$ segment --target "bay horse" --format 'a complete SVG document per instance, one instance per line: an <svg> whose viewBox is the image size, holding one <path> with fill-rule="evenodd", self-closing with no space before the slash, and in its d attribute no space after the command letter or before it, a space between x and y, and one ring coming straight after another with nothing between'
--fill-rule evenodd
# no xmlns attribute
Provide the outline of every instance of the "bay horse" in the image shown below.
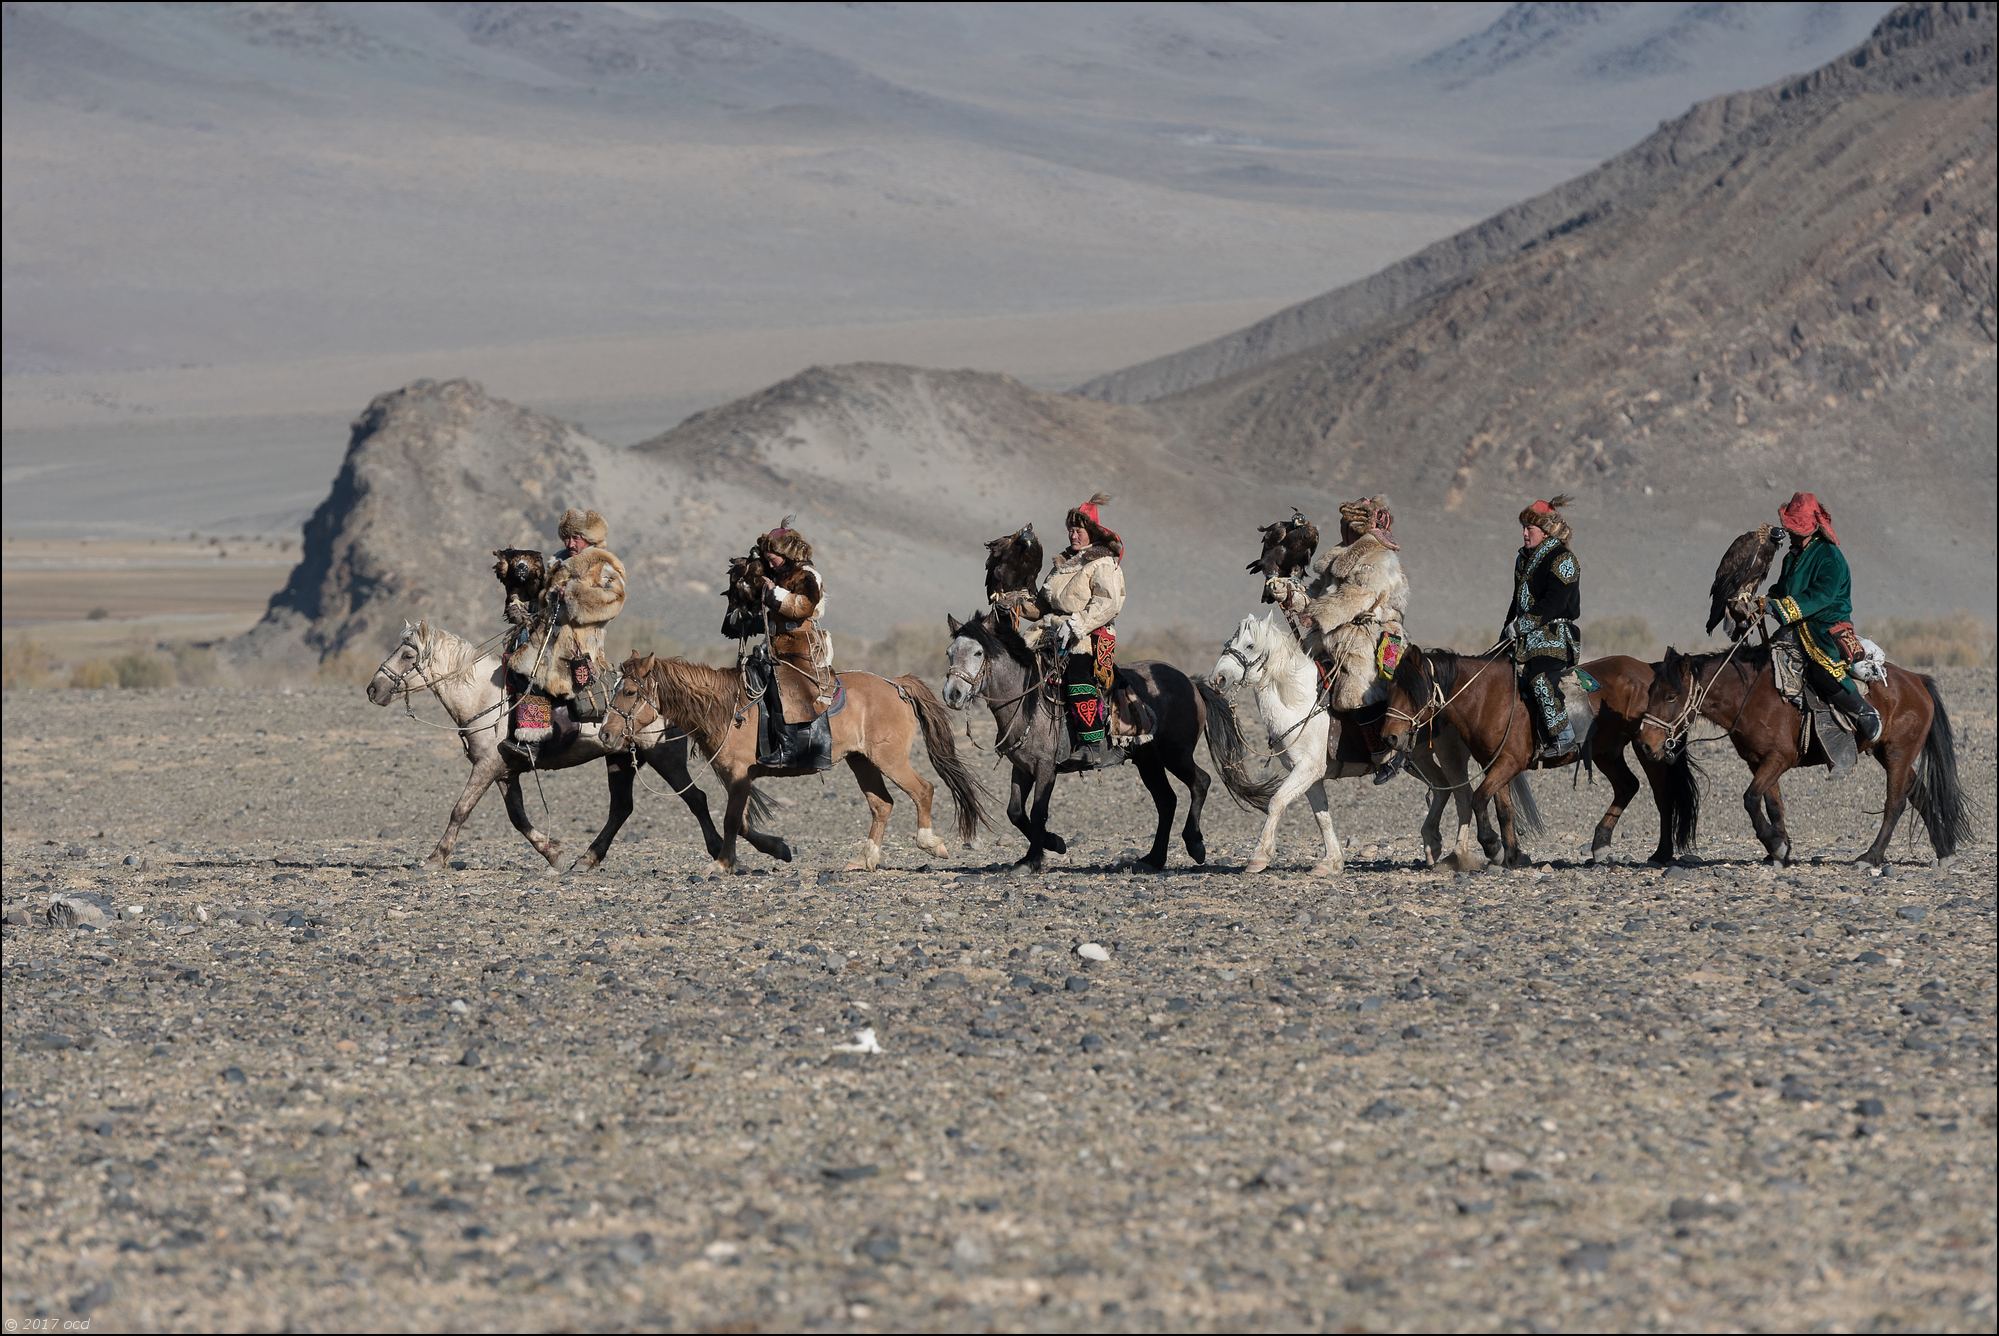
<svg viewBox="0 0 1999 1336"><path fill-rule="evenodd" d="M1436 722L1448 723L1460 733L1485 772L1473 796L1473 803L1497 805L1505 867L1525 867L1529 861L1519 848L1511 786L1513 779L1527 769L1565 767L1587 759L1613 779L1613 801L1593 836L1590 862L1600 858L1637 783L1622 755L1645 711L1630 683L1648 670L1641 662L1618 656L1582 665L1593 676L1602 668L1598 690L1590 694L1597 704L1597 721L1585 742L1571 755L1547 761L1539 757L1532 723L1517 690L1511 660L1491 654L1475 656L1409 646L1391 682L1383 737L1397 743L1398 762L1410 753L1417 734ZM1698 828L1699 786L1691 761L1684 754L1646 769L1660 813L1660 840L1651 861L1668 862L1693 844Z"/></svg>
<svg viewBox="0 0 1999 1336"><path fill-rule="evenodd" d="M1740 645L1734 650L1683 656L1670 648L1652 687L1640 737L1641 747L1656 758L1685 752L1687 732L1698 717L1721 726L1753 774L1742 800L1770 864L1787 865L1792 862L1780 778L1799 765L1825 762L1825 754L1817 738L1800 754L1801 715L1777 689L1768 647ZM1934 679L1888 664L1884 681L1870 685L1868 699L1882 717L1881 737L1860 749L1871 753L1886 772L1886 797L1881 824L1871 847L1856 860L1878 868L1886 862L1889 842L1906 807L1913 804L1939 861L1951 857L1971 833L1970 817L1957 774L1953 729Z"/></svg>
<svg viewBox="0 0 1999 1336"><path fill-rule="evenodd" d="M474 645L451 633L423 622L405 623L401 640L367 684L367 699L381 707L428 690L435 696L452 722L473 771L427 864L445 866L461 830L488 787L499 784L510 822L553 867L558 865L561 843L537 831L529 816L519 778L527 767L502 753L509 707L500 655L479 653ZM711 818L706 795L688 776L686 735L661 726L640 737L636 749L574 734L562 741L552 738L537 748L537 769L566 769L601 759L607 762L611 806L604 827L569 870L598 867L633 808L632 794L638 763L652 767L682 799L699 824L710 856L719 850L722 839ZM792 853L784 839L753 830L747 836L755 847L775 859L789 862ZM768 803L759 793L753 801L758 819L767 819Z"/></svg>
<svg viewBox="0 0 1999 1336"><path fill-rule="evenodd" d="M986 821L980 786L955 750L944 707L930 688L912 674L891 679L868 672L845 670L836 675L845 692L845 704L828 716L834 761L846 760L871 809L871 824L861 853L847 870L872 871L879 866L882 841L894 804L885 779L914 800L917 808L917 845L936 857L948 856L948 848L932 829L933 784L914 769L909 753L920 735L931 763L953 798L959 839L969 841ZM812 768L768 768L757 763L759 705L748 694L741 671L717 669L679 659L634 655L623 665L600 738L614 749L665 719L686 734L724 784L727 794L720 851L713 851L718 870L734 871L734 844L752 794L752 781L763 776L788 777L820 773Z"/></svg>
<svg viewBox="0 0 1999 1336"><path fill-rule="evenodd" d="M1245 871L1254 874L1266 870L1275 854L1277 831L1285 810L1302 794L1307 798L1325 841L1325 856L1310 871L1319 877L1343 870L1344 856L1332 822L1324 780L1368 776L1376 769L1366 758L1341 760L1336 754L1345 721L1324 708L1319 670L1288 625L1272 614L1245 617L1226 644L1209 680L1225 692L1240 683L1252 690L1275 751L1284 755L1290 770L1272 796L1264 829ZM1446 803L1455 801L1459 829L1451 856L1461 868L1479 864L1472 835L1476 823L1477 844L1488 858L1498 856L1501 843L1484 807L1472 802L1467 747L1454 728L1440 724L1425 731L1408 764L1429 789L1428 813L1420 831L1426 857L1432 867L1445 859L1440 820ZM1538 813L1524 778L1515 778L1513 797L1522 822L1533 834L1540 829Z"/></svg>
<svg viewBox="0 0 1999 1336"><path fill-rule="evenodd" d="M1020 637L1011 617L999 617L991 609L963 621L946 617L951 634L943 702L960 711L983 699L998 726L997 750L1012 763L1009 821L1028 839L1028 848L1015 867L1039 871L1048 851L1067 852L1066 840L1048 830L1048 812L1056 776L1083 768L1069 755L1067 705L1059 696L1059 685ZM1143 661L1120 666L1158 722L1151 741L1131 748L1129 758L1155 804L1157 821L1153 844L1141 861L1156 872L1165 868L1177 799L1167 776L1175 777L1189 790L1190 808L1181 834L1188 854L1197 865L1206 863L1207 851L1200 819L1212 778L1195 761L1195 745L1204 736L1230 794L1243 805L1266 811L1277 780L1256 781L1247 773L1245 748L1226 700L1206 681L1197 685L1178 669L1162 662Z"/></svg>

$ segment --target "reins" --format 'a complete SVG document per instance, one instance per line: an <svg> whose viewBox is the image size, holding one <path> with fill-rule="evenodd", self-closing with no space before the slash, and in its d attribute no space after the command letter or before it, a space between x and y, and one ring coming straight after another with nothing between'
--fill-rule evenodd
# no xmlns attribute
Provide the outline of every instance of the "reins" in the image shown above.
<svg viewBox="0 0 1999 1336"><path fill-rule="evenodd" d="M1675 719L1668 721L1648 712L1641 716L1641 723L1651 724L1665 731L1664 749L1668 750L1681 741L1703 709L1705 701L1724 670L1746 640L1746 636L1735 640L1720 661L1715 664L1713 673L1703 682L1697 669L1693 674L1694 688L1689 694L1687 701ZM1732 724L1724 733L1733 733ZM1737 718L1738 722L1743 709L1738 709ZM1742 708L1746 708L1746 695Z"/></svg>

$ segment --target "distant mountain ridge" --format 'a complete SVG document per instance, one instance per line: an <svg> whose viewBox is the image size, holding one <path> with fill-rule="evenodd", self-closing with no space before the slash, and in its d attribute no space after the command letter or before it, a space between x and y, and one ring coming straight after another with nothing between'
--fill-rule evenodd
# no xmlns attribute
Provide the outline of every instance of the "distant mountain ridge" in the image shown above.
<svg viewBox="0 0 1999 1336"><path fill-rule="evenodd" d="M1114 402L1139 402L1184 392L1346 335L1397 314L1498 259L1521 252L1619 208L1631 207L1693 160L1767 116L1784 113L1801 99L1818 95L1851 96L1872 92L1921 97L1955 96L1989 83L1993 57L1991 5L1952 2L1905 6L1883 19L1867 42L1827 66L1754 90L1706 100L1592 171L1501 212L1369 277L1290 307L1233 334L1085 382L1075 393ZM1606 6L1578 5L1556 9L1599 11Z"/></svg>

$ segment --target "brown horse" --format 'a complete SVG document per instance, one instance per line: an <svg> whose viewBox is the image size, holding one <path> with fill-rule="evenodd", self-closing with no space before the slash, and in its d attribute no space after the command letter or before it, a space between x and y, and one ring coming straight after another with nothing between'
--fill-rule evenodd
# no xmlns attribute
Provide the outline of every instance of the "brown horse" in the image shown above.
<svg viewBox="0 0 1999 1336"><path fill-rule="evenodd" d="M1612 779L1613 800L1593 835L1590 861L1595 862L1609 845L1616 823L1639 786L1622 753L1635 738L1647 701L1637 688L1651 668L1636 660L1618 655L1583 666L1599 680L1596 723L1577 752L1548 762L1538 757L1532 725L1517 689L1510 659L1471 655L1408 647L1392 681L1382 736L1397 747L1396 765L1412 751L1417 732L1440 720L1456 728L1485 772L1472 797L1476 806L1492 801L1498 809L1504 867L1520 867L1530 862L1519 850L1510 784L1527 769L1564 767L1587 759ZM1660 838L1651 860L1668 862L1692 845L1697 833L1699 802L1697 775L1684 752L1672 758L1640 756L1660 814Z"/></svg>
<svg viewBox="0 0 1999 1336"><path fill-rule="evenodd" d="M846 695L844 706L829 718L834 761L845 759L870 806L872 819L862 854L848 870L872 870L879 865L882 840L893 806L886 779L917 803L917 844L940 858L949 851L932 829L934 786L914 769L909 752L920 734L931 762L954 799L959 839L969 841L986 821L980 787L955 750L944 705L921 680L910 674L890 680L870 672L840 672ZM712 668L678 659L635 655L625 663L599 738L613 750L643 733L654 720L664 720L687 735L725 785L728 795L717 867L726 872L734 869L735 842L757 777L815 774L811 769L763 767L757 763L758 705L749 698L740 672Z"/></svg>
<svg viewBox="0 0 1999 1336"><path fill-rule="evenodd" d="M1653 684L1639 738L1642 752L1658 758L1685 751L1686 732L1698 717L1722 727L1753 774L1742 800L1770 863L1788 865L1792 856L1779 780L1784 773L1803 764L1824 763L1826 755L1816 739L1800 754L1801 716L1777 689L1767 647L1742 646L1732 651L1683 656L1670 649ZM1939 860L1950 857L1970 834L1970 819L1957 776L1952 727L1933 679L1889 664L1885 681L1871 685L1868 699L1882 717L1882 735L1867 747L1887 772L1887 794L1880 828L1872 845L1858 860L1879 868L1886 860L1888 845L1905 807L1913 803Z"/></svg>

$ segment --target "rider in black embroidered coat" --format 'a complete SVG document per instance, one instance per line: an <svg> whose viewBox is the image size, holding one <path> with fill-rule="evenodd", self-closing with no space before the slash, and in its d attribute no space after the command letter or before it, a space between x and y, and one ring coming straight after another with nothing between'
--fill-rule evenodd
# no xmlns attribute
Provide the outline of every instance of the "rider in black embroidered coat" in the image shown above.
<svg viewBox="0 0 1999 1336"><path fill-rule="evenodd" d="M1558 512L1571 498L1559 495L1552 501L1535 501L1520 514L1524 540L1514 566L1514 588L1501 638L1510 638L1519 688L1535 722L1542 757L1552 759L1573 753L1578 746L1560 689L1560 674L1578 661L1581 639L1576 625L1581 609L1578 560L1568 546L1572 531Z"/></svg>

